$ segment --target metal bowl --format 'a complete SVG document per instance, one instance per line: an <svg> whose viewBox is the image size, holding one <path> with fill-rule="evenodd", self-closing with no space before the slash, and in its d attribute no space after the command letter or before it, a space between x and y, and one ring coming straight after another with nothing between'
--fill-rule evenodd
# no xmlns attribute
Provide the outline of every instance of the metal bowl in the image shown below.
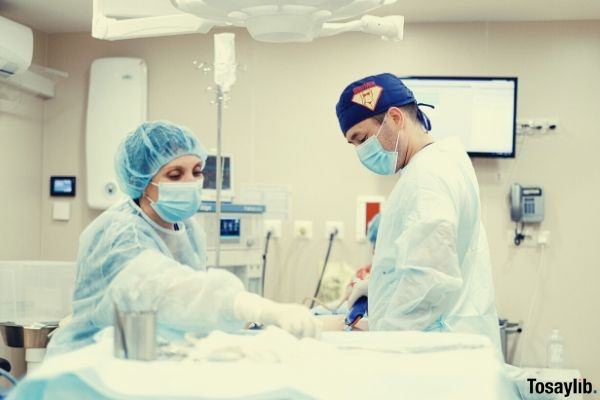
<svg viewBox="0 0 600 400"><path fill-rule="evenodd" d="M46 348L49 341L48 335L58 327L58 323L47 323L41 327L32 327L15 324L11 322L2 322L0 325L0 331L5 343L8 347L19 348Z"/></svg>

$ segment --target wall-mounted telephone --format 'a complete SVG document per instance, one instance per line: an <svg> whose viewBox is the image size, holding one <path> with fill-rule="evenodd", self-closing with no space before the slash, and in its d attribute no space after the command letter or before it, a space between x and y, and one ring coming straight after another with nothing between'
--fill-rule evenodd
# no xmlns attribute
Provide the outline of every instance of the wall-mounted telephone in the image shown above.
<svg viewBox="0 0 600 400"><path fill-rule="evenodd" d="M543 221L544 217L544 193L542 188L538 187L523 187L516 183L512 185L510 193L510 213L512 221L526 223L538 223Z"/></svg>
<svg viewBox="0 0 600 400"><path fill-rule="evenodd" d="M511 186L509 198L510 206L510 212L511 220L517 223L515 230L514 244L518 247L525 238L524 227L524 223L539 223L543 221L544 217L544 193L542 187L523 187L516 183ZM519 230L519 222L521 226Z"/></svg>

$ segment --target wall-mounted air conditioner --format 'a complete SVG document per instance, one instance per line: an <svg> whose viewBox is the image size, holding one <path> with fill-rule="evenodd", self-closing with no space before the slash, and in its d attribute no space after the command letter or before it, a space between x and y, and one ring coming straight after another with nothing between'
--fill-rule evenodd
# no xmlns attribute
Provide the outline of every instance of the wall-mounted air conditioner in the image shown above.
<svg viewBox="0 0 600 400"><path fill-rule="evenodd" d="M28 70L32 60L33 50L33 33L30 28L19 24L3 17L0 17L0 75L5 76L11 76Z"/></svg>
<svg viewBox="0 0 600 400"><path fill-rule="evenodd" d="M33 39L33 33L30 28L0 16L0 82L22 91L26 92L45 99L53 98L55 95L55 90L56 78L66 78L68 74L61 71L32 64L33 48L34 44Z"/></svg>

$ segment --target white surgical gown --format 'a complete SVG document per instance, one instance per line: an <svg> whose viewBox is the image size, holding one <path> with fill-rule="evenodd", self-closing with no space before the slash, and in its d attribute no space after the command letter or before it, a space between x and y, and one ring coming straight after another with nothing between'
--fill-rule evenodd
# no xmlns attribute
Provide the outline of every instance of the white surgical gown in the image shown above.
<svg viewBox="0 0 600 400"><path fill-rule="evenodd" d="M131 299L137 298L141 302L156 304L158 299L158 334L169 339L185 331L208 332L214 329L237 330L244 324L234 318L233 304L235 296L243 290L243 284L234 274L221 270L206 270L205 234L193 218L178 224L179 231L164 229L149 219L131 199L119 203L107 210L87 227L80 238L73 306L72 320L55 332L48 348L49 355L76 349L92 342L92 336L103 328L113 324L115 293L137 293L126 300L130 304L119 304L120 307L134 309L147 306L142 304L131 304Z"/></svg>
<svg viewBox="0 0 600 400"><path fill-rule="evenodd" d="M478 183L470 160L458 139L446 139L429 145L416 154L402 172L401 176L388 199L382 212L369 287L369 324L371 330L410 330L476 333L488 336L499 353L499 331L487 238L482 225Z"/></svg>

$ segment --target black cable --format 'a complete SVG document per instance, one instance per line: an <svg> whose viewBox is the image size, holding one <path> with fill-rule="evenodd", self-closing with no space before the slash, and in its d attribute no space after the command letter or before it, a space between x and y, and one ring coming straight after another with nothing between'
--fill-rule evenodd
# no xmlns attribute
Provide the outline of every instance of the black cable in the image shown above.
<svg viewBox="0 0 600 400"><path fill-rule="evenodd" d="M318 282L316 290L312 300L310 308L314 308L315 301L318 295L326 269L329 259L333 243L338 233L338 229L335 229L330 235L329 239L329 243L321 274L321 275Z"/></svg>
<svg viewBox="0 0 600 400"><path fill-rule="evenodd" d="M518 221L515 226L515 234L514 243L516 246L520 246L520 245L525 238L525 235L523 234L524 230L524 223L521 223L521 230L519 233L518 225Z"/></svg>
<svg viewBox="0 0 600 400"><path fill-rule="evenodd" d="M262 273L261 286L261 295L264 297L265 280L266 276L266 269L267 263L268 249L269 243L272 235L272 231L268 231L266 236L264 253L263 253L262 257L263 263Z"/></svg>

